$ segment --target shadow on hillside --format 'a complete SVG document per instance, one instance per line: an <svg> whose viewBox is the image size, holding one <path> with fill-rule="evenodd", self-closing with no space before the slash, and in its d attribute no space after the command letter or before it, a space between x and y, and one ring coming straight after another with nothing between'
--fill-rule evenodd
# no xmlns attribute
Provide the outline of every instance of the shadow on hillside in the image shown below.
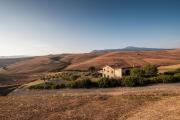
<svg viewBox="0 0 180 120"><path fill-rule="evenodd" d="M10 86L0 87L0 96L6 96L7 95L18 87L20 85L12 85L14 86Z"/></svg>

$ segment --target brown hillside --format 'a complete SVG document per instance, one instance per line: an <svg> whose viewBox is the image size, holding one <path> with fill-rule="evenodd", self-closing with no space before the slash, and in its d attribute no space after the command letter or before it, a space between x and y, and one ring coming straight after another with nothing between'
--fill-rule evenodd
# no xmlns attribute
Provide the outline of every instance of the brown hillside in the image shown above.
<svg viewBox="0 0 180 120"><path fill-rule="evenodd" d="M22 61L16 63L8 66L6 71L4 72L9 73L16 73L14 74L21 73L39 73L55 71L64 70L86 70L91 66L95 66L96 68L100 68L105 65L108 65L119 64L123 66L143 65L151 63L151 64L160 65L167 65L180 64L180 50L166 50L164 51L154 51L134 52L115 52L100 54L94 53L74 54L68 54L52 55L36 57L35 58Z"/></svg>
<svg viewBox="0 0 180 120"><path fill-rule="evenodd" d="M65 68L69 65L71 64L83 62L98 56L100 54L91 54L85 53L87 54L68 54L52 55L36 57L35 58L26 60L12 64L7 67L6 71L3 72L10 74L33 73L41 73L55 71L63 70Z"/></svg>
<svg viewBox="0 0 180 120"><path fill-rule="evenodd" d="M116 64L120 64L123 66L143 65L147 64L164 65L169 65L176 64L180 63L180 50L167 50L163 51L153 51L135 52L117 52L107 53L103 55L97 57L86 61L73 64L69 65L66 69L67 70L87 70L90 66L94 66L98 68L102 68L103 66L109 64L107 65L112 65L118 63Z"/></svg>

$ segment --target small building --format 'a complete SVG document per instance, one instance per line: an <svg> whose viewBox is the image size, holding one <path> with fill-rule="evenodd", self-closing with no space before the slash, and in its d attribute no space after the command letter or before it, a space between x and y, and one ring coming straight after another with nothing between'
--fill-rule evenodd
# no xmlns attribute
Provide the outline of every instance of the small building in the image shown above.
<svg viewBox="0 0 180 120"><path fill-rule="evenodd" d="M104 66L101 72L103 77L112 78L117 78L115 79L121 78L126 75L130 75L130 69L131 69L135 66L131 67L123 67L120 65L108 65Z"/></svg>

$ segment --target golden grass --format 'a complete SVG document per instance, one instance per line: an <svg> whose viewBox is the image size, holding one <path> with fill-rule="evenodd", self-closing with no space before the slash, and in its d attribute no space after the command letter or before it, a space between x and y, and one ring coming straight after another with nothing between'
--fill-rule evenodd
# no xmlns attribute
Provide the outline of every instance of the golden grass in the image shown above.
<svg viewBox="0 0 180 120"><path fill-rule="evenodd" d="M43 83L45 82L42 80L37 80L32 82L31 82L23 85L19 87L27 88L31 86Z"/></svg>
<svg viewBox="0 0 180 120"><path fill-rule="evenodd" d="M176 64L176 65L162 66L161 65L158 69L160 73L162 73L170 71L174 71L178 68L180 68L180 64Z"/></svg>
<svg viewBox="0 0 180 120"><path fill-rule="evenodd" d="M28 119L35 120L113 120L123 120L132 119L150 120L169 119L171 120L176 119L180 119L179 111L180 105L179 103L180 99L180 93L179 84L174 84L170 85L162 85L145 87L133 88L124 88L104 89L104 94L99 94L102 89L97 90L93 89L83 90L65 90L67 91L71 91L73 95L69 95L65 92L61 92L64 90L59 90L59 93L54 91L46 91L44 90L40 91L28 90L30 91L23 90L21 91L27 93L23 95L21 92L17 92L17 94L12 95L12 94L5 97L0 97L0 119L5 120L30 120ZM108 95L107 92L122 92L122 94L116 94ZM94 94L81 94L86 91L92 92ZM73 92L80 93L77 95Z"/></svg>

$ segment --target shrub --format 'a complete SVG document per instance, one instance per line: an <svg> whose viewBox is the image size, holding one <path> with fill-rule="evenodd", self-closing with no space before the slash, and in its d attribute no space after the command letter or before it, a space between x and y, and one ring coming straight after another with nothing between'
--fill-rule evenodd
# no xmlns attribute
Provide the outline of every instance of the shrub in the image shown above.
<svg viewBox="0 0 180 120"><path fill-rule="evenodd" d="M84 79L82 80L76 81L80 89L81 88L88 88L92 87L92 81L88 79Z"/></svg>
<svg viewBox="0 0 180 120"><path fill-rule="evenodd" d="M151 77L152 76L156 76L158 72L158 70L156 66L154 65L149 64L149 65L144 66L143 69L145 73L145 76Z"/></svg>
<svg viewBox="0 0 180 120"><path fill-rule="evenodd" d="M136 86L137 79L135 78L137 77L126 76L128 77L124 77L122 80L122 85L128 87L132 87Z"/></svg>
<svg viewBox="0 0 180 120"><path fill-rule="evenodd" d="M173 75L177 72L171 71L167 72L165 72L164 75Z"/></svg>
<svg viewBox="0 0 180 120"><path fill-rule="evenodd" d="M34 85L29 87L29 89L58 89L63 87L59 85L54 83L42 83L40 84Z"/></svg>
<svg viewBox="0 0 180 120"><path fill-rule="evenodd" d="M76 80L81 76L77 75L70 75L69 78L69 80Z"/></svg>
<svg viewBox="0 0 180 120"><path fill-rule="evenodd" d="M159 81L157 77L150 77L149 79L148 77L148 82L152 84L153 83L159 83Z"/></svg>
<svg viewBox="0 0 180 120"><path fill-rule="evenodd" d="M58 87L58 85L56 84L50 84L49 87L51 89L57 89Z"/></svg>
<svg viewBox="0 0 180 120"><path fill-rule="evenodd" d="M100 73L96 72L95 72L91 74L93 77L100 77L102 75Z"/></svg>
<svg viewBox="0 0 180 120"><path fill-rule="evenodd" d="M169 83L174 82L174 77L171 75L159 75L157 78L158 82L163 83Z"/></svg>
<svg viewBox="0 0 180 120"><path fill-rule="evenodd" d="M67 84L66 86L72 88L89 88L93 87L93 82L91 80L87 79L83 79L81 80L73 81Z"/></svg>
<svg viewBox="0 0 180 120"><path fill-rule="evenodd" d="M63 84L61 84L57 87L61 88L65 88L66 86L66 85L62 83Z"/></svg>
<svg viewBox="0 0 180 120"><path fill-rule="evenodd" d="M121 86L121 80L111 79L110 80L110 87L116 87Z"/></svg>
<svg viewBox="0 0 180 120"><path fill-rule="evenodd" d="M119 80L104 78L100 78L97 82L98 87L102 88L115 87L120 86L120 81Z"/></svg>
<svg viewBox="0 0 180 120"><path fill-rule="evenodd" d="M144 71L140 68L133 68L132 70L131 68L130 74L131 76L136 77L140 77L144 76Z"/></svg>
<svg viewBox="0 0 180 120"><path fill-rule="evenodd" d="M174 71L177 73L180 73L180 68L178 68Z"/></svg>
<svg viewBox="0 0 180 120"><path fill-rule="evenodd" d="M75 86L77 86L75 81L74 81L67 83L65 86L69 88L78 88Z"/></svg>
<svg viewBox="0 0 180 120"><path fill-rule="evenodd" d="M173 78L174 76L174 81L176 82L180 82L180 73L178 73L174 74Z"/></svg>
<svg viewBox="0 0 180 120"><path fill-rule="evenodd" d="M142 86L149 84L151 82L147 79L142 77L138 77L128 76L126 78L125 76L122 80L122 85L128 87Z"/></svg>

